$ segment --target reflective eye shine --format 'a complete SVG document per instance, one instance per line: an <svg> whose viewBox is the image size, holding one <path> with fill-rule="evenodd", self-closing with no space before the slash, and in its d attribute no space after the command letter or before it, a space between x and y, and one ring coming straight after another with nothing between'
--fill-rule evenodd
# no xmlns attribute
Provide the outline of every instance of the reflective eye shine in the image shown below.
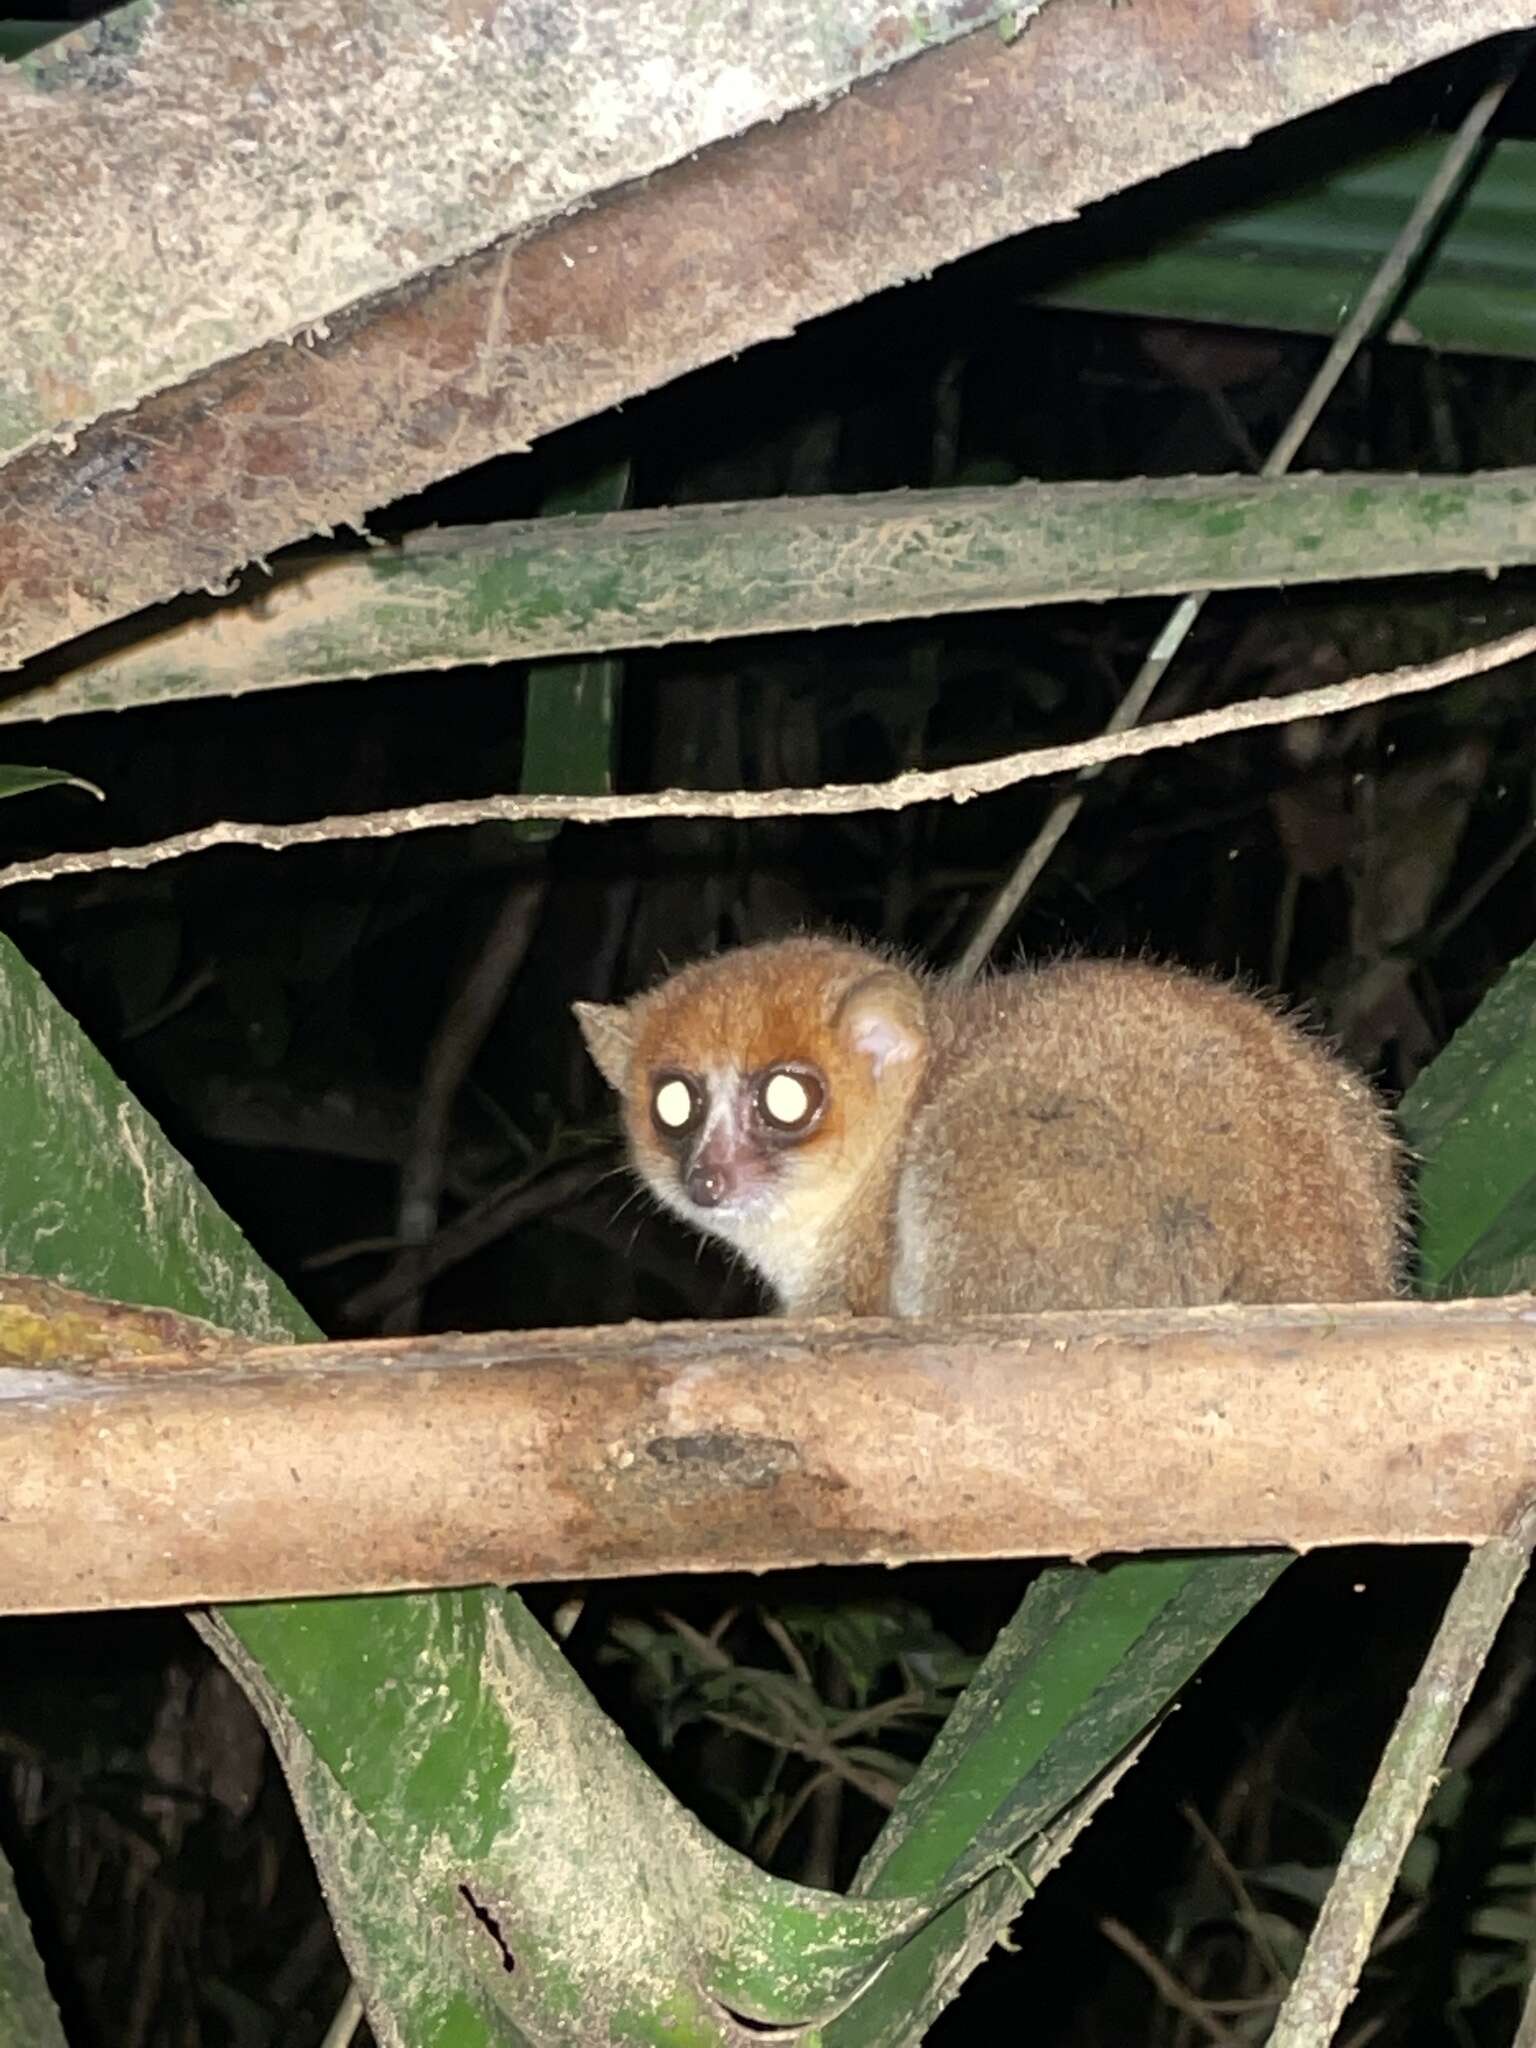
<svg viewBox="0 0 1536 2048"><path fill-rule="evenodd" d="M811 1108L809 1094L804 1084L797 1076L783 1072L771 1075L764 1087L762 1095L763 1107L774 1121L787 1126L793 1126L803 1121Z"/></svg>
<svg viewBox="0 0 1536 2048"><path fill-rule="evenodd" d="M804 1135L819 1121L826 1099L825 1083L817 1072L810 1067L786 1066L769 1071L758 1083L755 1102L759 1116L772 1130L783 1134Z"/></svg>
<svg viewBox="0 0 1536 2048"><path fill-rule="evenodd" d="M695 1092L685 1080L675 1075L660 1080L654 1089L652 1107L656 1122L667 1131L682 1132L695 1120L697 1112L697 1100Z"/></svg>

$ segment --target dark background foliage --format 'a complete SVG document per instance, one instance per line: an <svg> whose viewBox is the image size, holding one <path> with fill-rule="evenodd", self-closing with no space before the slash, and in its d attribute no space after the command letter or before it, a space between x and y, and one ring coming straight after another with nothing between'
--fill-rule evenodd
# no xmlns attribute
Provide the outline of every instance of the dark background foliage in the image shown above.
<svg viewBox="0 0 1536 2048"><path fill-rule="evenodd" d="M805 923L835 924L946 960L1040 820L1054 792L1037 784L981 803L837 820L568 829L543 840L504 827L270 856L241 853L0 897L0 920L326 1329L573 1325L624 1317L751 1313L751 1289L613 1178L611 1110L568 1021L573 997L622 995L686 956ZM1087 222L998 249L376 514L376 533L534 514L551 489L627 460L636 505L968 482L1254 469L1320 358L1317 340L1051 311L1039 299L1051 278L1252 187L1286 183L1376 136L1416 135L1455 120L1481 74L1461 61L1096 210ZM1003 951L1144 951L1252 979L1307 1001L1395 1096L1532 938L1535 747L1525 674L1508 671L1396 707L1182 751L1105 775ZM1042 2045L1257 2040L1451 1578L1451 1556L1372 1554L1310 1560L1237 1632L1038 1905L933 2038L988 2039L1019 2013ZM345 1983L287 1798L242 1702L174 1616L0 1625L0 1822L76 2048L313 2048ZM791 1873L844 1879L881 1811L860 1789L811 1798L785 1731L917 1691L920 1708L876 1728L895 1773L1028 1579L1023 1566L670 1586L642 1583L539 1596L591 1684L672 1784L717 1827ZM618 787L714 787L871 778L1092 732L1105 721L1165 615L1161 604L1082 606L647 653L624 663ZM0 752L90 776L110 801L40 794L0 806L0 858L159 835L219 816L296 817L516 787L523 739L519 669L386 679L11 732ZM1529 1629L1507 1637L1423 1836L1346 2039L1398 2044L1507 2040L1532 1936ZM1536 579L1512 574L1218 597L1158 698L1170 713L1417 660L1536 617ZM1462 469L1536 462L1536 366L1373 346L1310 437L1298 468ZM430 1261L398 1241L416 1101L455 993L501 919L517 968L452 1112ZM1530 92L1502 126L1536 133ZM775 1673L777 1709L751 1675Z"/></svg>

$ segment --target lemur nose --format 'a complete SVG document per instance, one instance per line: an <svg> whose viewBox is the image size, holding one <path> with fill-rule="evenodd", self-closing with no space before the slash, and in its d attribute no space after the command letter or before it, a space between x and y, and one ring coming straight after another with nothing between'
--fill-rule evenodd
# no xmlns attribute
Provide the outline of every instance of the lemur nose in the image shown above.
<svg viewBox="0 0 1536 2048"><path fill-rule="evenodd" d="M685 1186L689 1199L700 1208L712 1208L718 1206L725 1198L729 1190L728 1177L720 1166L696 1161L686 1175Z"/></svg>

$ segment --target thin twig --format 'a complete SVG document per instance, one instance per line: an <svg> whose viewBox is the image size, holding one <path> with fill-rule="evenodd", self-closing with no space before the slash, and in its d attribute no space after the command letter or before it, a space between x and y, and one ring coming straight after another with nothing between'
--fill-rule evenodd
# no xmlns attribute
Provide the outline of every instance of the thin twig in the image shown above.
<svg viewBox="0 0 1536 2048"><path fill-rule="evenodd" d="M754 1839L753 1855L765 1865L771 1865L790 1830L809 1801L830 1784L834 1785L838 1782L831 1772L819 1771L807 1778L790 1797L781 1811L765 1822Z"/></svg>
<svg viewBox="0 0 1536 2048"><path fill-rule="evenodd" d="M772 1611L766 1608L759 1611L759 1620L765 1631L781 1652L795 1677L808 1691L815 1692L813 1675L810 1665L790 1632Z"/></svg>
<svg viewBox="0 0 1536 2048"><path fill-rule="evenodd" d="M1178 1810L1200 1840L1211 1862L1231 1895L1239 1917L1249 1929L1261 1959L1274 1983L1282 1988L1289 1982L1288 1974L1264 1928L1262 1917L1255 1909L1255 1903L1243 1879L1216 1833L1192 1802L1183 1802Z"/></svg>
<svg viewBox="0 0 1536 2048"><path fill-rule="evenodd" d="M427 1279L426 1252L439 1227L453 1106L530 945L544 893L544 882L523 880L511 884L469 970L447 1007L429 1048L409 1145L400 1175L397 1215L402 1249L391 1272L400 1289L381 1325L384 1334L404 1334L417 1328Z"/></svg>
<svg viewBox="0 0 1536 2048"><path fill-rule="evenodd" d="M1406 667L1279 697L1264 697L1122 733L1112 733L941 770L907 772L884 782L772 790L664 791L643 795L509 795L453 800L284 824L224 820L137 847L61 853L0 869L0 889L116 870L139 870L220 847L248 847L274 852L325 843L393 838L416 831L535 819L601 824L649 819L752 818L845 815L944 800L963 803L1035 779L1174 749L1239 732L1328 716L1433 690L1536 654L1536 627L1419 666Z"/></svg>
<svg viewBox="0 0 1536 2048"><path fill-rule="evenodd" d="M328 2028L321 2044L321 2048L349 2048L364 2017L364 2006L355 1984L351 1984Z"/></svg>
<svg viewBox="0 0 1536 2048"><path fill-rule="evenodd" d="M792 1755L817 1765L820 1771L854 1787L876 1804L888 1809L893 1806L899 1789L890 1778L865 1765L855 1763L816 1733L795 1734L790 1727L777 1732L740 1715L710 1708L701 1717L721 1729L754 1740L782 1754ZM797 1799L796 1812L802 1802Z"/></svg>
<svg viewBox="0 0 1536 2048"><path fill-rule="evenodd" d="M826 1776L809 1803L807 1838L798 1873L805 1883L827 1889L835 1889L838 1872L838 1848L844 1832L846 1789L840 1776ZM852 1693L847 1673L830 1650L823 1650L819 1659L823 1680L821 1692L824 1705L832 1711L847 1707ZM835 1754L841 1755L837 1730L829 1729L826 1737ZM888 1798L883 1802L888 1809L895 1804L897 1786L887 1781Z"/></svg>
<svg viewBox="0 0 1536 2048"><path fill-rule="evenodd" d="M588 1192L613 1169L594 1163L605 1154L586 1156L560 1166L538 1169L497 1189L491 1196L438 1230L430 1242L420 1248L419 1266L408 1280L395 1265L357 1290L342 1304L341 1319L354 1328L379 1318L413 1285L425 1285L537 1216L545 1215ZM382 1249L398 1250L398 1240L385 1240Z"/></svg>
<svg viewBox="0 0 1536 2048"><path fill-rule="evenodd" d="M1403 1860L1442 1767L1449 1742L1529 1562L1536 1526L1536 1502L1523 1507L1506 1532L1472 1551L1387 1746L1270 2039L1269 2048L1327 2048L1357 1990L1360 1975L1395 1886Z"/></svg>
<svg viewBox="0 0 1536 2048"><path fill-rule="evenodd" d="M1260 475L1272 479L1285 474L1349 365L1390 303L1460 185L1473 154L1520 68L1518 63L1478 98L1449 144L1437 168L1348 320L1339 330L1315 376L1261 468ZM1103 771L1095 765L1082 771L1078 788L1059 798L1008 879L989 904L955 967L958 977L970 980L980 969L1083 806L1088 784ZM1199 617L1210 592L1202 591L1185 596L1175 607L1105 730L1114 733L1134 726Z"/></svg>
<svg viewBox="0 0 1536 2048"><path fill-rule="evenodd" d="M1344 1037L1357 1025L1374 1014L1416 971L1435 958L1446 942L1536 843L1536 820L1526 826L1466 889L1454 904L1406 952L1394 952L1376 961L1333 1010L1333 1028Z"/></svg>
<svg viewBox="0 0 1536 2048"><path fill-rule="evenodd" d="M1531 821L1509 844L1468 886L1457 900L1431 927L1425 939L1421 957L1430 957L1439 950L1536 843L1536 821Z"/></svg>
<svg viewBox="0 0 1536 2048"><path fill-rule="evenodd" d="M1245 2048L1244 2038L1225 2026L1208 2007L1134 1932L1113 1916L1103 1915L1097 1922L1100 1932L1143 1971L1166 2003L1189 2018L1218 2048Z"/></svg>
<svg viewBox="0 0 1536 2048"><path fill-rule="evenodd" d="M996 894L956 964L955 973L962 981L974 978L1087 801L1087 786L1102 773L1102 764L1090 764L1079 773L1079 787L1059 797L1003 887ZM1105 728L1106 735L1134 728L1201 611L1207 594L1202 592L1181 599Z"/></svg>
<svg viewBox="0 0 1536 2048"><path fill-rule="evenodd" d="M1339 2042L1338 2048L1368 2048L1368 2044L1377 2038L1387 2024L1386 2016L1376 2013Z"/></svg>
<svg viewBox="0 0 1536 2048"><path fill-rule="evenodd" d="M1459 1730L1447 1753L1446 1773L1469 1771L1503 1736L1523 1702L1536 1670L1536 1651L1526 1642L1509 1656L1505 1670L1478 1714L1466 1721Z"/></svg>

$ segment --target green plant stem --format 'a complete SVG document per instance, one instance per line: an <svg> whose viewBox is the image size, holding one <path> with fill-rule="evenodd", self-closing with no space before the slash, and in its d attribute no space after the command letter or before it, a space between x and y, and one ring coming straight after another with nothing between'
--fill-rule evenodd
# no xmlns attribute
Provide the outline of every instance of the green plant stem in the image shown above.
<svg viewBox="0 0 1536 2048"><path fill-rule="evenodd" d="M1511 2048L1536 2048L1536 1975L1532 1977L1517 2030Z"/></svg>
<svg viewBox="0 0 1536 2048"><path fill-rule="evenodd" d="M319 2048L349 2048L364 2017L363 2002L355 1984L349 1984L347 1991L326 2032Z"/></svg>
<svg viewBox="0 0 1536 2048"><path fill-rule="evenodd" d="M1075 602L1469 571L1536 563L1536 473L1530 466L1457 476L1340 472L1324 476L1147 478L852 494L543 518L422 533L393 548L285 567L262 608L226 604L0 701L0 725L398 674L527 660L539 664L533 674L524 789L605 789L618 671L598 656L618 650ZM1172 646L1180 612L1155 651Z"/></svg>
<svg viewBox="0 0 1536 2048"><path fill-rule="evenodd" d="M1505 1533L1473 1550L1390 1739L1269 2042L1269 2048L1327 2048L1358 1986L1360 1975L1445 1756L1446 1749L1504 1617L1527 1568L1536 1531L1536 1503L1526 1503Z"/></svg>

